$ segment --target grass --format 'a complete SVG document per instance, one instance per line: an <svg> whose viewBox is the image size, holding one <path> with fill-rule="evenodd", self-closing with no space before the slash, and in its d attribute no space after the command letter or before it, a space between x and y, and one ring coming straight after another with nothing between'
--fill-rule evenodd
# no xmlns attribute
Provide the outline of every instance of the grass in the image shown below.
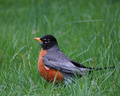
<svg viewBox="0 0 120 96"><path fill-rule="evenodd" d="M119 0L102 0L98 1L94 0L87 1L89 0L68 0L70 1L64 0L59 1L51 0L0 0L0 95L3 96L25 95L44 96L102 96L118 96L120 92L120 70L119 72L120 64L120 26L120 4ZM40 75L37 68L38 56L41 48L39 43L33 40L34 37L40 37L46 34L50 34L54 35L57 39L59 44L60 49L68 56L72 59L90 67L94 66L95 68L100 67L112 66L116 66L116 70L113 69L109 70L110 69L99 71L94 71L91 76L85 76L81 78L75 78L75 82L71 82L70 84L66 84L66 88L61 84L57 85L57 86L44 80Z"/></svg>

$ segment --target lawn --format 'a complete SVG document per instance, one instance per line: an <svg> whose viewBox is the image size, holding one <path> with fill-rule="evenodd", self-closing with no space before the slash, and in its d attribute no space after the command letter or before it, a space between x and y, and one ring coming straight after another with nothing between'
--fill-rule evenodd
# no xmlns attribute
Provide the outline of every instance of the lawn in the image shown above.
<svg viewBox="0 0 120 96"><path fill-rule="evenodd" d="M120 66L120 1L118 0L65 0L4 0L0 0L0 96L21 96L25 95L30 96L28 95L39 96L119 96L120 92L120 70L119 72ZM93 72L90 76L86 75L81 78L75 77L74 82L67 82L65 87L63 83L56 85L54 83L50 83L43 79L40 75L38 71L38 57L41 47L39 43L33 39L36 37L40 37L46 34L50 34L56 37L60 48L62 52L72 59L83 64L83 65L96 68L102 67L116 66L116 69L109 69L97 71L93 71Z"/></svg>

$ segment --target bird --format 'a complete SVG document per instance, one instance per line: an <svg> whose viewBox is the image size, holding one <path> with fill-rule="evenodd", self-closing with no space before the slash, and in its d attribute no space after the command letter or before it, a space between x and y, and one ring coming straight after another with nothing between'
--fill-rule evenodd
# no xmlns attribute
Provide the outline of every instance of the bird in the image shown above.
<svg viewBox="0 0 120 96"><path fill-rule="evenodd" d="M49 35L45 35L40 38L35 38L33 39L39 41L42 48L41 49L40 54L39 52L38 65L38 69L40 74L43 78L49 82L54 82L58 83L63 81L70 77L79 76L81 77L86 74L86 73L91 74L92 71L95 70L100 70L110 68L115 68L114 66L112 67L97 68L87 67L71 59L64 54L59 48L58 43L55 37L51 35L47 34Z"/></svg>

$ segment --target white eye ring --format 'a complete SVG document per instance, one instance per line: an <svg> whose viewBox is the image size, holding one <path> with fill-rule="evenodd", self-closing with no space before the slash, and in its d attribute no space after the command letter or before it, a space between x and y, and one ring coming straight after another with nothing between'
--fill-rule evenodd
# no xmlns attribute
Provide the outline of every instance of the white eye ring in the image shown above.
<svg viewBox="0 0 120 96"><path fill-rule="evenodd" d="M48 42L49 44L50 40L49 38L47 42Z"/></svg>
<svg viewBox="0 0 120 96"><path fill-rule="evenodd" d="M44 43L49 43L50 41L50 39L47 40L46 39Z"/></svg>
<svg viewBox="0 0 120 96"><path fill-rule="evenodd" d="M46 40L44 43L48 43Z"/></svg>

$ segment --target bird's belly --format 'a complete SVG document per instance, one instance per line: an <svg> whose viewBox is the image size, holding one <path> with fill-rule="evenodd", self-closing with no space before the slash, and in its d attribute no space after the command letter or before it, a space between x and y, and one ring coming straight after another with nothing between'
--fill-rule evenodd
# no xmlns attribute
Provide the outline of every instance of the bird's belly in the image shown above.
<svg viewBox="0 0 120 96"><path fill-rule="evenodd" d="M41 56L41 52L40 54L39 56L38 67L39 71L41 76L48 81L53 82L55 79L55 82L59 82L63 80L64 78L63 79L63 74L60 72L50 68L46 67L43 62L42 56L43 54ZM45 55L46 52L44 52ZM44 51L40 51L42 52Z"/></svg>

